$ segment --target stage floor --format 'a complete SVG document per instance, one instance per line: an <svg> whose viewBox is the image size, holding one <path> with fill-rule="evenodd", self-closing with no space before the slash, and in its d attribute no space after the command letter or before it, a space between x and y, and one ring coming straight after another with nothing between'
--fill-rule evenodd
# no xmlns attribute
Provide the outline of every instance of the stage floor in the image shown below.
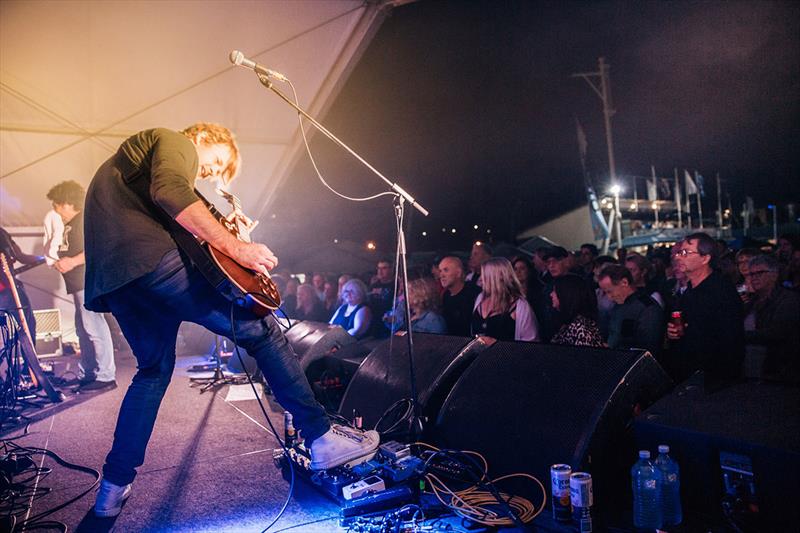
<svg viewBox="0 0 800 533"><path fill-rule="evenodd" d="M261 531L274 519L288 496L289 485L273 462L272 450L279 445L270 432L251 390L247 400L227 401L228 386L202 393L190 383L187 367L207 360L203 357L179 357L175 374L163 402L145 460L133 485L133 491L121 514L116 519L98 519L93 516L94 491L41 520L59 521L67 525L70 531ZM34 420L23 437L24 426L4 427L3 437L21 446L45 449L58 454L63 460L100 471L110 446L119 405L135 372L135 361L130 353L116 353L118 389L91 395L69 394L64 404L48 407L38 412L26 411ZM89 488L94 481L93 475L63 467L51 456L35 454L36 465L53 471L25 484L29 488L16 500L17 520L28 519L62 504ZM299 480L286 511L271 531L327 532L339 530L337 523L339 506ZM273 423L282 435L283 411L270 396L264 396L265 406ZM76 368L77 358L59 358L55 366ZM29 475L15 476L14 482L19 483Z"/></svg>
<svg viewBox="0 0 800 533"><path fill-rule="evenodd" d="M77 532L129 531L144 532L261 532L273 521L289 495L290 485L272 459L273 449L278 446L248 385L237 386L248 399L232 399L230 385L202 392L189 378L208 374L189 373L190 366L209 362L205 356L179 356L174 375L162 405L144 462L133 485L132 494L118 518L98 519L92 513L95 489L72 503L68 503L93 485L95 478L88 472L67 468L46 453L33 454L36 466L52 470L37 477L29 472L12 478L22 489L12 504L17 522L30 520L28 530L42 530L44 521L58 521ZM0 437L20 446L50 451L65 461L100 471L112 441L118 408L135 372L135 360L129 352L116 352L118 389L84 396L67 391L67 400L60 404L46 404L43 409L23 411L31 419L29 425L3 426ZM274 533L287 531L308 533L346 531L338 525L340 506L299 476L285 512L269 531ZM283 434L283 410L270 395L262 395L266 410L278 433ZM55 365L55 376L74 377L78 359L74 356L45 360ZM438 520L430 531L475 532L484 529L467 529L460 519L454 517ZM569 531L550 519L548 509L534 521L539 531ZM10 530L9 523L0 523L0 531ZM9 508L0 506L2 516Z"/></svg>

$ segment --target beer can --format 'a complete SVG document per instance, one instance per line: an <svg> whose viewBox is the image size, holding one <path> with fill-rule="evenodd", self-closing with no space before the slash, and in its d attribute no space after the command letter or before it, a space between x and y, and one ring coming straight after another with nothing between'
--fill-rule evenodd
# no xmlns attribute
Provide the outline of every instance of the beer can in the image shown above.
<svg viewBox="0 0 800 533"><path fill-rule="evenodd" d="M593 496L592 479L590 474L585 472L576 472L571 474L569 483L571 504L572 504L572 517L580 526L580 531L591 531L591 508L593 505Z"/></svg>
<svg viewBox="0 0 800 533"><path fill-rule="evenodd" d="M564 464L555 464L550 467L551 479L551 496L554 520L562 522L566 522L570 521L571 514L570 499L570 477L572 470L570 465Z"/></svg>

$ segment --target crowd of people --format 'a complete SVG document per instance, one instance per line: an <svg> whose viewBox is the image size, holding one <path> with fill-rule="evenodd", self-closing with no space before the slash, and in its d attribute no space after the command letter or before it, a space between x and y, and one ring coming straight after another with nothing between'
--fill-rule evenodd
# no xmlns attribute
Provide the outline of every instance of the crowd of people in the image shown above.
<svg viewBox="0 0 800 533"><path fill-rule="evenodd" d="M378 261L376 271L367 276L315 274L305 276L311 282L300 284L288 274L273 275L284 296L283 310L290 318L324 321L344 327L354 338L385 337L407 328L404 301L408 300L411 329L416 332L615 349L643 349L649 351L677 382L702 369L707 387L713 389L745 376L800 382L800 239L794 235L783 235L775 248L733 248L705 233L694 233L671 246L653 247L642 253L618 249L616 256L600 255L595 244L584 244L575 253L558 246L540 248L532 256L496 257L487 243L475 243L466 261L454 254L438 258L432 264L410 270L407 291L400 279L396 288L393 267L387 259Z"/></svg>

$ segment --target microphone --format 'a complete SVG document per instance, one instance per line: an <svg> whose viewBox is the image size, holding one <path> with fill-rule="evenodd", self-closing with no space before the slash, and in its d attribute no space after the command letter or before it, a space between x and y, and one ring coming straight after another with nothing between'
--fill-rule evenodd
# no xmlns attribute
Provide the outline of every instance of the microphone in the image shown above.
<svg viewBox="0 0 800 533"><path fill-rule="evenodd" d="M288 81L287 77L280 73L260 65L252 60L246 58L242 52L238 50L234 50L230 52L229 59L233 64L254 70L255 72L284 82Z"/></svg>

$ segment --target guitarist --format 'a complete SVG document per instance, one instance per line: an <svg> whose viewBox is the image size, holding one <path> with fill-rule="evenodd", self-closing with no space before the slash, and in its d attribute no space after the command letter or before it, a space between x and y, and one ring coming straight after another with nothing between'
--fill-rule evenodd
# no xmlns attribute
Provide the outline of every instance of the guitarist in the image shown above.
<svg viewBox="0 0 800 533"><path fill-rule="evenodd" d="M141 466L160 404L175 366L175 342L181 321L195 322L217 334L233 338L255 358L278 401L294 415L294 421L310 446L313 469L328 469L368 454L378 448L377 432L362 432L330 423L322 407L316 401L296 356L271 313L262 319L249 310L235 305L231 324L231 302L214 289L199 270L176 245L177 234L188 231L247 268L265 274L277 265L278 259L266 245L240 241L216 220L193 190L195 179L218 179L227 184L237 176L240 160L238 145L229 129L215 124L198 123L180 132L160 128L139 132L123 142L117 153L98 169L87 192L85 210L86 308L96 311L109 311L115 316L137 360L138 370L122 402L111 451L107 456L94 510L99 517L116 516L130 493L137 467Z"/></svg>

